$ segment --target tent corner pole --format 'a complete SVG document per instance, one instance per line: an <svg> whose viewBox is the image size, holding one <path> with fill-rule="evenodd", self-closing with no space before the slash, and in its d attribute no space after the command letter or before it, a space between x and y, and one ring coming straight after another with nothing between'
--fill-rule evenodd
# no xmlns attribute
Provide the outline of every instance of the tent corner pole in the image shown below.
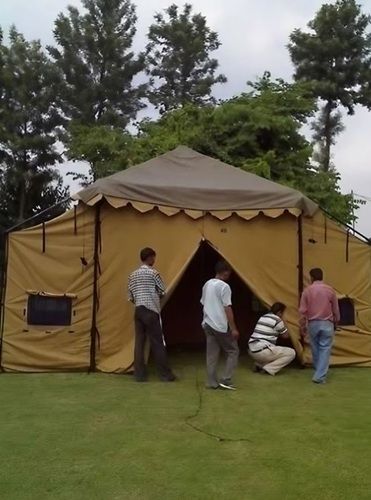
<svg viewBox="0 0 371 500"><path fill-rule="evenodd" d="M95 207L94 239L94 255L93 262L94 260L93 281L93 298L92 311L91 332L90 355L90 361L89 372L94 372L96 369L96 352L97 330L97 318L98 296L98 282L99 260L99 250L100 228L100 214L101 204L97 203Z"/></svg>
<svg viewBox="0 0 371 500"><path fill-rule="evenodd" d="M300 215L297 220L298 220L298 276L298 298L299 302L304 289L304 274L303 270L304 266L303 247L303 228L302 215Z"/></svg>
<svg viewBox="0 0 371 500"><path fill-rule="evenodd" d="M1 273L1 280L0 284L1 288L0 293L0 371L2 368L2 364L3 342L4 326L5 316L5 301L7 281L8 254L9 235L8 231L3 231L3 240L2 244L3 252L2 264Z"/></svg>

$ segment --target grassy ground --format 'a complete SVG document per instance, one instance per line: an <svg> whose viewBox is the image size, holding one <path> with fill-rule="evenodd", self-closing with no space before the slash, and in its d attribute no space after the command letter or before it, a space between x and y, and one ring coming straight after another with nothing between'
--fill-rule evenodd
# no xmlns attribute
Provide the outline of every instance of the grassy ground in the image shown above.
<svg viewBox="0 0 371 500"><path fill-rule="evenodd" d="M274 378L251 374L247 368L247 360L243 358L236 378L239 390L234 393L219 391L203 391L202 412L191 422L201 429L233 439L245 438L250 441L221 442L193 430L185 424L186 417L195 413L198 405L196 378L203 379L203 361L201 356L176 357L173 361L181 381L175 384L162 384L154 377L149 384L135 384L129 376L88 375L84 374L58 375L0 375L1 408L0 415L0 498L8 500L65 500L94 499L105 500L138 499L142 500L197 499L296 500L300 499L333 500L371 499L371 371L367 369L333 369L330 382L325 386L316 386L310 382L310 370L291 369Z"/></svg>

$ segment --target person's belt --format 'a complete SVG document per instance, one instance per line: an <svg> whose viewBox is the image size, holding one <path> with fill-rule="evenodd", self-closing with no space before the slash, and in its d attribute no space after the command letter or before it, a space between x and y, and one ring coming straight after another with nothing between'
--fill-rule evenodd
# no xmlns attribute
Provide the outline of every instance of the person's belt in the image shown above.
<svg viewBox="0 0 371 500"><path fill-rule="evenodd" d="M250 344L258 342L262 342L259 340L252 340L252 341L248 343L248 346L251 352L254 353L258 353L263 351L269 348L268 344L261 349L254 351L253 352L250 348Z"/></svg>

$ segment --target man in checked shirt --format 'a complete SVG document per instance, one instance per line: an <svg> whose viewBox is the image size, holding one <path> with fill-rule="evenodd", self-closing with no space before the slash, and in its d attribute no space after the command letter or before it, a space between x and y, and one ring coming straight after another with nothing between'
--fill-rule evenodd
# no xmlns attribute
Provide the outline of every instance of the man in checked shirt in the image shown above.
<svg viewBox="0 0 371 500"><path fill-rule="evenodd" d="M156 252L150 248L144 248L140 254L142 265L129 276L128 285L128 293L129 299L135 306L135 341L134 364L134 373L135 377L138 382L145 382L147 379L147 370L145 360L145 343L147 338L149 339L152 353L154 357L161 380L167 382L171 382L176 380L175 376L172 372L168 364L167 355L162 330L160 315L161 311L160 300L165 294L165 286L159 273L153 268L156 258Z"/></svg>

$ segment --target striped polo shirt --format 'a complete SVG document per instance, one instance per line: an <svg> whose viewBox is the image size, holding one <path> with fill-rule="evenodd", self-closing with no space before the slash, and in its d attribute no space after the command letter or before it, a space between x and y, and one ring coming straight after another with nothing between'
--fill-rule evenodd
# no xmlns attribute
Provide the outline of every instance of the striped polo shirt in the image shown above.
<svg viewBox="0 0 371 500"><path fill-rule="evenodd" d="M249 350L252 352L258 351L270 345L275 345L279 336L284 334L288 331L282 319L278 316L272 313L268 313L260 318L256 326L254 331L249 340Z"/></svg>

